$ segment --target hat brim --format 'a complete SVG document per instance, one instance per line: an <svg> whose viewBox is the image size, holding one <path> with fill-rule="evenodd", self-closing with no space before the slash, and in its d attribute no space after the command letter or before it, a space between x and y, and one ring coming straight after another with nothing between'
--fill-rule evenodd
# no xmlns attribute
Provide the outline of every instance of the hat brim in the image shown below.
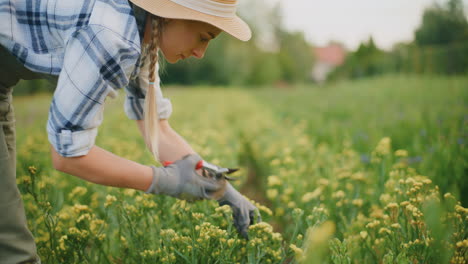
<svg viewBox="0 0 468 264"><path fill-rule="evenodd" d="M242 19L237 16L226 18L207 14L191 9L168 0L130 0L131 2L150 13L161 17L175 19L181 19L201 21L212 25L222 30L240 40L247 41L251 38L252 33L249 27Z"/></svg>

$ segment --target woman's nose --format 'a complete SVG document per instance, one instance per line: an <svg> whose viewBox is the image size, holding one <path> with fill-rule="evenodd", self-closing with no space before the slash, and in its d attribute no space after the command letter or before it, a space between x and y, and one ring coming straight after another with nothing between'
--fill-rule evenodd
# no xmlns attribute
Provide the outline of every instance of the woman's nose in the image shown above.
<svg viewBox="0 0 468 264"><path fill-rule="evenodd" d="M203 58L207 48L207 45L203 45L201 46L200 46L192 50L192 55L198 59L202 59Z"/></svg>

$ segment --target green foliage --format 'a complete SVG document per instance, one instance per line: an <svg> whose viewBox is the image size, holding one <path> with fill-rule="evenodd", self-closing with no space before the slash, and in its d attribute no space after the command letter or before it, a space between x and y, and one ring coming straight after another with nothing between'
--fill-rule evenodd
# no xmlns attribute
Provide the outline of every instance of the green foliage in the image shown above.
<svg viewBox="0 0 468 264"><path fill-rule="evenodd" d="M444 45L456 42L468 42L468 22L464 13L463 4L461 0L450 0L447 4L447 6L440 6L436 4L430 8L426 9L423 15L421 26L415 31L415 43L422 46L433 45Z"/></svg>
<svg viewBox="0 0 468 264"><path fill-rule="evenodd" d="M287 40L282 41L278 51L266 51L261 49L253 42L243 43L225 34L219 37L211 43L204 58L200 60L192 58L173 64L166 64L164 72L162 74L162 81L166 84L200 84L223 85L268 85L273 84L279 81L285 81L291 83L299 83L308 81L312 60L311 49L301 33L285 33L284 35Z"/></svg>
<svg viewBox="0 0 468 264"><path fill-rule="evenodd" d="M359 47L356 52L350 53L346 59L345 64L337 69L332 73L330 77L332 79L343 78L349 78L356 79L364 77L377 75L385 72L385 66L384 59L385 53L376 46L372 38L370 38L367 43L362 43Z"/></svg>
<svg viewBox="0 0 468 264"><path fill-rule="evenodd" d="M262 90L201 88L193 90L165 90L175 106L170 125L182 135L203 158L216 164L241 168L233 185L242 190L247 184L252 192L242 192L257 202L264 221L249 229L250 242L239 238L232 223L232 213L228 207L218 207L216 201L202 201L191 204L168 197L147 195L140 192L95 185L56 171L52 168L45 126L51 96L18 97L14 100L17 120L18 156L18 183L21 189L30 227L35 237L43 263L312 263L446 263L448 258L454 263L466 263L468 251L467 209L461 206L456 195L442 193L450 180L458 188L468 181L463 173L468 154L465 147L464 125L467 78L408 78L392 76L378 79L343 83L324 89L305 87L288 90ZM95 144L118 155L143 164L155 164L136 126L123 113L122 96L117 100L107 100L105 117Z"/></svg>
<svg viewBox="0 0 468 264"><path fill-rule="evenodd" d="M55 86L48 81L46 80L30 80L28 81L20 81L15 87L13 91L14 96L15 95L30 95L34 94L47 92L52 93L55 88Z"/></svg>
<svg viewBox="0 0 468 264"><path fill-rule="evenodd" d="M247 241L239 238L232 223L232 213L228 207L218 207L215 201L202 201L191 204L168 197L146 195L140 192L94 185L56 171L51 166L46 132L44 128L50 96L19 97L15 100L18 134L18 183L22 191L30 227L36 239L43 263L322 263L466 263L468 245L466 223L468 212L453 194L441 194L442 184L453 180L460 187L466 178L455 178L454 168L464 168L467 153L462 142L457 142L458 137L463 136L464 103L466 99L466 78L406 78L394 76L380 79L344 83L325 89L306 87L289 90L262 90L201 88L196 90L166 90L175 107L170 123L203 158L217 164L241 167L234 185L238 188L249 184L251 192L247 196L257 202L264 221L251 227L249 233L251 240ZM121 98L106 102L105 120L95 144L118 155L143 164L154 164L135 125L124 116Z"/></svg>
<svg viewBox="0 0 468 264"><path fill-rule="evenodd" d="M200 84L223 85L252 85L257 86L274 84L278 82L299 83L307 82L313 61L311 47L307 42L302 32L289 32L284 27L278 6L271 7L257 0L251 8L263 10L263 19L247 19L253 30L253 38L248 42L244 43L224 33L211 42L203 59L199 60L193 58L173 64L166 65L162 79L165 84ZM268 41L262 40L268 36ZM248 10L253 13L256 10Z"/></svg>
<svg viewBox="0 0 468 264"><path fill-rule="evenodd" d="M345 64L337 68L329 77L333 80L347 78L355 79L369 76L373 76L388 73L444 74L463 74L468 73L468 23L463 10L463 6L460 0L450 0L446 6L434 5L425 10L421 25L415 32L415 41L412 43L395 45L394 49L388 52L380 50L376 47L371 39L366 43L361 44L357 51L350 53L347 58Z"/></svg>

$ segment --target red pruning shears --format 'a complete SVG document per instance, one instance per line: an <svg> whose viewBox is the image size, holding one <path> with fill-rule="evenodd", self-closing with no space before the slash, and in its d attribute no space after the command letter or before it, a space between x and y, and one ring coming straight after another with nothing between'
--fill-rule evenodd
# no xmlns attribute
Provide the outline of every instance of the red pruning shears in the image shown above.
<svg viewBox="0 0 468 264"><path fill-rule="evenodd" d="M222 168L215 165L207 162L203 160L200 160L196 165L195 169L202 169L203 173L203 176L207 177L206 172L207 172L211 175L215 175L216 179L220 180L218 179L224 178L224 179L232 181L232 180L236 180L238 179L227 176L227 174L230 174L235 172L239 170L238 168ZM175 162L170 161L166 161L162 163L164 167L171 165L171 164Z"/></svg>

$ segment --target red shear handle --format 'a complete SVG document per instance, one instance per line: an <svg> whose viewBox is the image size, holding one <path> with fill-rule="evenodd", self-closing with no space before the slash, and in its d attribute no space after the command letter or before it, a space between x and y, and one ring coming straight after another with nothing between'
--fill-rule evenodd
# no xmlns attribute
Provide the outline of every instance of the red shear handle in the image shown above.
<svg viewBox="0 0 468 264"><path fill-rule="evenodd" d="M197 170L202 168L203 166L203 160L201 160L196 164L196 168ZM170 161L165 161L162 163L164 167L171 165L174 162Z"/></svg>

